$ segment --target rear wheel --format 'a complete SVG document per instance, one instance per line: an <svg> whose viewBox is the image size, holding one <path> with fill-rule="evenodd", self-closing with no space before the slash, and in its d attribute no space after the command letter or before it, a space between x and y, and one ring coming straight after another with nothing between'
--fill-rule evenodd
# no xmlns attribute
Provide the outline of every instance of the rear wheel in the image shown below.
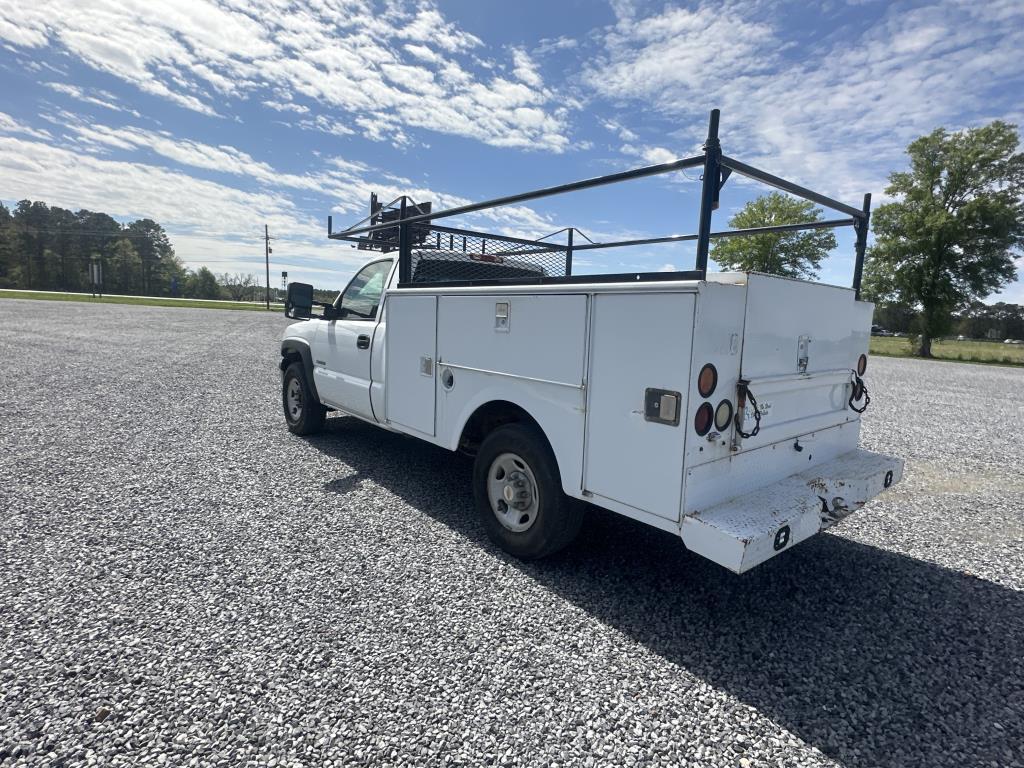
<svg viewBox="0 0 1024 768"><path fill-rule="evenodd" d="M315 397L306 379L304 368L300 362L293 362L286 368L282 382L282 404L288 428L293 434L302 435L314 434L322 429L325 420L326 410Z"/></svg>
<svg viewBox="0 0 1024 768"><path fill-rule="evenodd" d="M567 546L576 536L582 523L583 505L563 494L556 460L546 440L536 429L520 424L509 424L497 428L484 439L477 454L474 467L474 492L477 508L489 537L506 552L523 559L536 559L553 553Z"/></svg>

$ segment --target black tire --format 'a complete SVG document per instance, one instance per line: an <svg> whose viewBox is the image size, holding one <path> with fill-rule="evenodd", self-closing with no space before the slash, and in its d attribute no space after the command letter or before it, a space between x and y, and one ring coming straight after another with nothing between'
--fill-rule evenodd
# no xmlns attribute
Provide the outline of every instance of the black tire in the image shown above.
<svg viewBox="0 0 1024 768"><path fill-rule="evenodd" d="M584 505L563 493L556 459L546 439L532 426L515 423L498 427L485 437L475 459L473 475L474 494L477 508L488 537L506 552L518 558L528 560L541 558L559 551L572 542L578 533L583 519ZM506 476L498 462L501 457L511 455L521 459L532 475L529 485L536 492L536 506L530 505L532 520L524 531L512 530L499 519L499 514L515 516L516 511L507 506L503 513L496 512L490 496L491 471L495 468L495 478ZM495 479L496 484L505 481Z"/></svg>
<svg viewBox="0 0 1024 768"><path fill-rule="evenodd" d="M282 381L282 406L289 431L297 435L309 435L317 433L323 428L327 410L314 396L307 380L303 366L300 362L293 362L285 370ZM290 401L289 389L295 385L299 402Z"/></svg>

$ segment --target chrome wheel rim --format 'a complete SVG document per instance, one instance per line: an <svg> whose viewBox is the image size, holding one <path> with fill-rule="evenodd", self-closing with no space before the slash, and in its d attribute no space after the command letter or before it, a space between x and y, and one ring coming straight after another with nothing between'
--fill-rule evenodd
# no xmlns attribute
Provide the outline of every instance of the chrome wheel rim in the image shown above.
<svg viewBox="0 0 1024 768"><path fill-rule="evenodd" d="M528 530L535 522L539 509L539 495L535 476L528 464L518 455L510 452L501 454L492 461L488 471L487 489L492 511L502 526L513 532L519 533Z"/></svg>
<svg viewBox="0 0 1024 768"><path fill-rule="evenodd" d="M289 381L286 390L286 411L289 418L293 423L301 420L303 403L302 390L300 383L297 378L292 377Z"/></svg>

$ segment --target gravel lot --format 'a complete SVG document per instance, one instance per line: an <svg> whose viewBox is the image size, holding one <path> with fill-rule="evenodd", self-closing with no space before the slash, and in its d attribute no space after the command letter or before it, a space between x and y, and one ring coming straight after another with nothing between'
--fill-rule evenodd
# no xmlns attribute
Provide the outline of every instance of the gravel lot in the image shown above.
<svg viewBox="0 0 1024 768"><path fill-rule="evenodd" d="M679 540L606 513L591 513L578 543L554 559L527 565L512 561L488 544L472 512L469 461L347 418L330 418L326 433L310 440L289 436L280 413L276 342L285 319L253 313L5 300L0 312L0 765L361 765L1024 766L1024 370L874 358L867 373L874 401L865 421L864 445L908 458L906 481L841 526L739 578L685 551Z"/></svg>

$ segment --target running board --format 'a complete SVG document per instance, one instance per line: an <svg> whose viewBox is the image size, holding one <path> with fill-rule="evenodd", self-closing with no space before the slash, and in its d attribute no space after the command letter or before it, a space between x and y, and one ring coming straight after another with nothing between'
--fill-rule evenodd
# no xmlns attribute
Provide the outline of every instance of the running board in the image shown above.
<svg viewBox="0 0 1024 768"><path fill-rule="evenodd" d="M743 573L844 518L902 478L903 460L889 456L857 449L798 474L683 518L681 536L687 548L737 573Z"/></svg>

